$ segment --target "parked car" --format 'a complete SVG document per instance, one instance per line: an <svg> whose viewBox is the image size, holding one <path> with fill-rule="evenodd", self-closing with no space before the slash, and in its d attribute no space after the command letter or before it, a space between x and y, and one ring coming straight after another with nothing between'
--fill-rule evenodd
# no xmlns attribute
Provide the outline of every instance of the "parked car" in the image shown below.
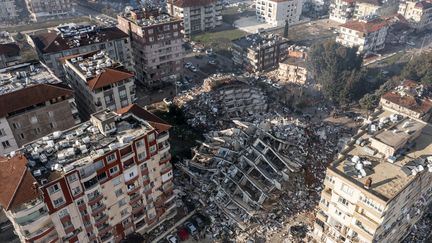
<svg viewBox="0 0 432 243"><path fill-rule="evenodd" d="M194 235L198 233L198 231L195 225L194 225L190 222L186 222L185 225L186 228L191 235Z"/></svg>
<svg viewBox="0 0 432 243"><path fill-rule="evenodd" d="M212 65L216 65L216 61L214 60L209 60L209 62L208 63Z"/></svg>
<svg viewBox="0 0 432 243"><path fill-rule="evenodd" d="M186 62L188 63L185 63L184 67L187 68L189 68L194 65L190 62Z"/></svg>
<svg viewBox="0 0 432 243"><path fill-rule="evenodd" d="M184 241L188 239L189 237L188 229L187 231L185 228L181 228L177 233L177 236L181 239L179 240Z"/></svg>
<svg viewBox="0 0 432 243"><path fill-rule="evenodd" d="M179 238L173 235L168 235L166 238L166 240L170 243L176 243L180 242Z"/></svg>

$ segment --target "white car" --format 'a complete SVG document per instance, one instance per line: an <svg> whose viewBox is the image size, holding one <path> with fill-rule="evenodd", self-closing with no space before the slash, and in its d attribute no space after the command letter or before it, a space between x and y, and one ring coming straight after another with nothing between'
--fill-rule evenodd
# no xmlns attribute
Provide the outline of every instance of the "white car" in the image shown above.
<svg viewBox="0 0 432 243"><path fill-rule="evenodd" d="M180 242L178 238L176 236L172 235L168 235L166 238L167 241L171 243L176 243Z"/></svg>
<svg viewBox="0 0 432 243"><path fill-rule="evenodd" d="M194 235L198 233L197 229L192 223L188 222L187 223L186 221L185 226L191 235Z"/></svg>
<svg viewBox="0 0 432 243"><path fill-rule="evenodd" d="M190 62L186 62L188 63L185 63L184 67L185 65L185 68L189 68L194 65Z"/></svg>

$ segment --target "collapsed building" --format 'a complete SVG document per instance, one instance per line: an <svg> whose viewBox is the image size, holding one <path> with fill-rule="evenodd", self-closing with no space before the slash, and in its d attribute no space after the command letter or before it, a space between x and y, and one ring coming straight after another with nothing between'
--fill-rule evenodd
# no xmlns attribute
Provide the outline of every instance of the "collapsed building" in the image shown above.
<svg viewBox="0 0 432 243"><path fill-rule="evenodd" d="M195 92L194 96L190 95L181 100L177 100L180 106L184 109L188 119L188 123L195 127L207 126L214 127L213 125L227 123L231 123L231 119L244 119L249 120L257 114L266 113L267 107L266 97L261 89L251 84L250 80L242 76L236 77L229 75L216 75L206 79L201 87Z"/></svg>

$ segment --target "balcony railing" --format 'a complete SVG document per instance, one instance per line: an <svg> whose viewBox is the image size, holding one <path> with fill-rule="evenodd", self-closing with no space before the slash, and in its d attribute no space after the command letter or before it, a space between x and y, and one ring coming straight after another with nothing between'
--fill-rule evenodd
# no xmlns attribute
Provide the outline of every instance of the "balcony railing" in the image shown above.
<svg viewBox="0 0 432 243"><path fill-rule="evenodd" d="M99 204L101 205L96 206L98 207L92 208L92 216L94 216L100 213L104 210L105 210L106 206L103 204Z"/></svg>

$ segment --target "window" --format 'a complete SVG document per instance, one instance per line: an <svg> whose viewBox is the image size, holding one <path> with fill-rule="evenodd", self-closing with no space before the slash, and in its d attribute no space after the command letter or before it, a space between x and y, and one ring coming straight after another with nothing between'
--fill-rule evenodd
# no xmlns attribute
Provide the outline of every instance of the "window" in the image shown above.
<svg viewBox="0 0 432 243"><path fill-rule="evenodd" d="M50 186L48 189L48 191L50 195L60 190L59 184L57 184Z"/></svg>
<svg viewBox="0 0 432 243"><path fill-rule="evenodd" d="M118 203L119 207L121 207L126 204L126 201L124 197L123 199L121 199Z"/></svg>
<svg viewBox="0 0 432 243"><path fill-rule="evenodd" d="M54 122L52 122L49 124L51 129L56 128L56 123Z"/></svg>
<svg viewBox="0 0 432 243"><path fill-rule="evenodd" d="M148 135L148 141L149 143L154 141L155 139L155 133L152 133Z"/></svg>
<svg viewBox="0 0 432 243"><path fill-rule="evenodd" d="M39 127L34 129L35 134L40 134L41 133L41 129Z"/></svg>
<svg viewBox="0 0 432 243"><path fill-rule="evenodd" d="M121 183L120 177L117 177L113 179L112 182L113 186L115 187Z"/></svg>
<svg viewBox="0 0 432 243"><path fill-rule="evenodd" d="M78 206L84 204L84 200L82 198L78 200L77 203Z"/></svg>
<svg viewBox="0 0 432 243"><path fill-rule="evenodd" d="M149 150L152 155L155 151L156 153L156 145L152 145L154 146L150 146Z"/></svg>
<svg viewBox="0 0 432 243"><path fill-rule="evenodd" d="M5 140L7 141L3 141L2 144L3 148L5 149L11 147L10 143L8 142L10 141Z"/></svg>
<svg viewBox="0 0 432 243"><path fill-rule="evenodd" d="M81 188L82 187L78 186L74 188L73 187L72 192L73 196L75 196L79 194L80 192L81 194Z"/></svg>
<svg viewBox="0 0 432 243"><path fill-rule="evenodd" d="M148 29L147 33L148 31L148 34L153 34L153 29Z"/></svg>
<svg viewBox="0 0 432 243"><path fill-rule="evenodd" d="M119 168L120 167L116 166L109 169L110 176L111 175L116 174L119 170Z"/></svg>
<svg viewBox="0 0 432 243"><path fill-rule="evenodd" d="M115 194L117 198L121 196L122 195L123 195L122 189L121 188L117 190L116 189Z"/></svg>
<svg viewBox="0 0 432 243"><path fill-rule="evenodd" d="M147 156L146 157L146 152L143 152L138 154L138 159L139 161L143 161Z"/></svg>
<svg viewBox="0 0 432 243"><path fill-rule="evenodd" d="M130 172L129 175L130 178L134 177L134 172Z"/></svg>
<svg viewBox="0 0 432 243"><path fill-rule="evenodd" d="M100 161L96 161L94 164L94 169L97 170L98 170L104 167L103 160L98 160Z"/></svg>
<svg viewBox="0 0 432 243"><path fill-rule="evenodd" d="M63 197L60 197L60 198L53 200L54 207L56 207L56 208L62 205L62 203L63 205L65 201L64 201Z"/></svg>
<svg viewBox="0 0 432 243"><path fill-rule="evenodd" d="M114 153L111 154L106 157L108 163L112 163L112 162L116 161L117 157L116 159L116 154Z"/></svg>
<svg viewBox="0 0 432 243"><path fill-rule="evenodd" d="M173 29L178 29L178 25L172 25Z"/></svg>
<svg viewBox="0 0 432 243"><path fill-rule="evenodd" d="M64 209L60 210L58 214L60 218L65 216L69 215L68 210L67 209Z"/></svg>
<svg viewBox="0 0 432 243"><path fill-rule="evenodd" d="M338 202L339 202L345 206L348 206L349 204L349 203L345 198L341 197L339 197Z"/></svg>
<svg viewBox="0 0 432 243"><path fill-rule="evenodd" d="M120 215L121 213L121 217L123 217L127 215L128 213L128 209L126 208L122 210L121 209Z"/></svg>
<svg viewBox="0 0 432 243"><path fill-rule="evenodd" d="M147 168L147 163L144 163L140 165L140 169L143 170Z"/></svg>
<svg viewBox="0 0 432 243"><path fill-rule="evenodd" d="M353 190L351 188L344 184L342 184L341 190L347 194L351 196L352 196L353 192Z"/></svg>
<svg viewBox="0 0 432 243"><path fill-rule="evenodd" d="M136 143L136 148L138 148L143 147L145 143L144 144L144 139L140 139L142 140L138 140Z"/></svg>
<svg viewBox="0 0 432 243"><path fill-rule="evenodd" d="M32 116L30 119L31 124L35 124L39 121L38 120L36 116Z"/></svg>
<svg viewBox="0 0 432 243"><path fill-rule="evenodd" d="M21 132L20 137L21 139L25 139L25 135L22 133Z"/></svg>
<svg viewBox="0 0 432 243"><path fill-rule="evenodd" d="M70 175L67 177L69 183L71 183L75 182L78 178L76 173L74 173Z"/></svg>
<svg viewBox="0 0 432 243"><path fill-rule="evenodd" d="M0 129L0 137L7 135L6 134L5 130L3 129L4 128Z"/></svg>

